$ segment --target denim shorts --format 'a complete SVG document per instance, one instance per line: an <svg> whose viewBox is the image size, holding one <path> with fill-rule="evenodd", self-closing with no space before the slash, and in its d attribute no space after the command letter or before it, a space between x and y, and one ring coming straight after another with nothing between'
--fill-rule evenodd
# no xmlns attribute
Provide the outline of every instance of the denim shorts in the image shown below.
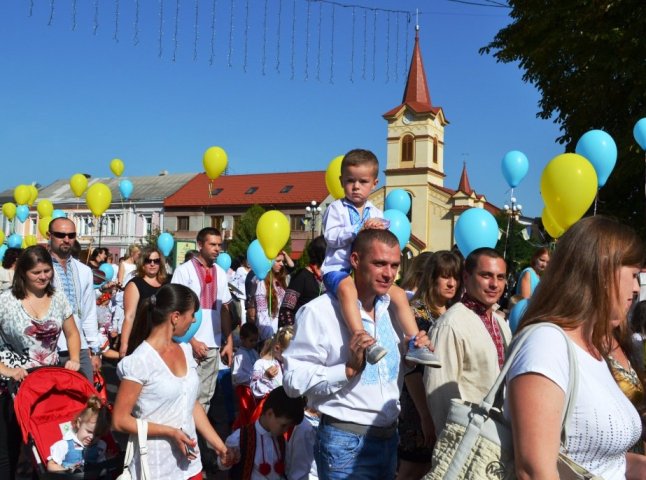
<svg viewBox="0 0 646 480"><path fill-rule="evenodd" d="M335 299L338 296L336 295L338 287L341 281L350 276L350 272L340 270L338 271L332 271L327 273L323 275L323 282L327 292L328 292L334 296Z"/></svg>
<svg viewBox="0 0 646 480"><path fill-rule="evenodd" d="M315 447L315 458L318 471L318 475L321 480L340 480L344 479L361 480L391 480L395 478L397 462L397 455L398 435L395 430L391 438L384 439L371 436L364 436L342 430L321 422L318 428Z"/></svg>

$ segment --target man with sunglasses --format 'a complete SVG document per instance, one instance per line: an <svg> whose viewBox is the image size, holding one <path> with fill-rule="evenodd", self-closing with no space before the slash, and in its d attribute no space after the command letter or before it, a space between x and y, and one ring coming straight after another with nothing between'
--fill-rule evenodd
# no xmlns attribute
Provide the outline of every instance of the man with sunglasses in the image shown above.
<svg viewBox="0 0 646 480"><path fill-rule="evenodd" d="M92 270L84 264L72 257L73 245L76 239L76 230L75 225L70 219L62 217L51 220L49 227L49 245L55 272L53 281L55 288L64 291L73 311L75 322L81 335L80 370L92 383L93 371L97 371L101 368L100 344ZM65 338L62 334L58 339L59 363L63 366L69 357Z"/></svg>

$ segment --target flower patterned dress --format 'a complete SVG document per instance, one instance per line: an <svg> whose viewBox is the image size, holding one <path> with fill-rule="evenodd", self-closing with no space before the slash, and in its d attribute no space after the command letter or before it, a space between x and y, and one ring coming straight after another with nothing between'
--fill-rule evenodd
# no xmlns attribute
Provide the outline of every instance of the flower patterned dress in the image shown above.
<svg viewBox="0 0 646 480"><path fill-rule="evenodd" d="M63 292L58 290L53 294L48 312L43 319L34 318L23 306L21 300L17 299L10 290L0 294L0 359L8 368L21 367L27 369L34 367L56 365L58 361L57 342L62 330L63 321L72 315L72 310ZM0 395L7 393L8 379L0 376Z"/></svg>

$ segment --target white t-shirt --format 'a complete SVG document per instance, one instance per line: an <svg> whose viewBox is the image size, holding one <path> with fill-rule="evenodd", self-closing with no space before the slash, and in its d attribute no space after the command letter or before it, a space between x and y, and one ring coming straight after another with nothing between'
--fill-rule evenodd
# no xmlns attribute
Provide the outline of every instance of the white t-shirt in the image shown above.
<svg viewBox="0 0 646 480"><path fill-rule="evenodd" d="M234 386L239 385L250 385L252 374L255 363L259 358L257 350L240 347L237 350L234 356L232 374L232 382Z"/></svg>
<svg viewBox="0 0 646 480"><path fill-rule="evenodd" d="M567 453L573 460L593 473L602 477L606 480L625 480L626 463L625 456L627 451L639 440L642 428L640 418L636 410L616 384L604 360L597 360L579 346L575 345L578 367L578 389L573 412L566 426L567 436ZM550 327L539 327L532 333L520 350L512 365L507 377L507 383L519 375L531 372L541 374L553 381L566 393L569 380L569 366L566 341L561 333ZM505 405L505 415L509 417L507 405Z"/></svg>
<svg viewBox="0 0 646 480"><path fill-rule="evenodd" d="M191 439L196 439L196 429L192 412L196 402L199 386L199 380L196 369L197 365L192 355L192 350L189 344L180 344L185 356L188 368L187 374L183 377L175 376L153 347L144 341L134 352L121 360L116 368L120 380L128 380L141 384L142 388L132 412L134 417L175 428L181 428ZM190 462L173 441L166 437L149 437L147 441L149 467L152 478L159 480L168 480L187 479L201 472L202 468L199 452L196 459ZM138 448L136 448L130 470L134 480L141 478Z"/></svg>
<svg viewBox="0 0 646 480"><path fill-rule="evenodd" d="M69 431L64 434L63 439L62 439L53 444L50 448L50 455L46 460L51 460L62 466L69 449L69 444L68 440L73 440L76 449L80 450L84 450L84 446L73 431ZM96 443L96 448L98 451L98 455L96 463L100 463L106 461L106 456L107 444L102 440L98 440Z"/></svg>
<svg viewBox="0 0 646 480"><path fill-rule="evenodd" d="M259 358L254 364L250 383L250 387L253 394L258 399L262 398L276 388L283 384L283 376L282 367L279 361L275 359L267 359ZM265 373L265 371L273 366L277 366L277 373L273 378L269 378Z"/></svg>
<svg viewBox="0 0 646 480"><path fill-rule="evenodd" d="M199 328L194 337L195 339L204 343L210 348L219 348L221 344L221 318L220 314L222 305L227 304L231 301L231 295L228 285L227 274L219 265L215 264L216 270L216 293L217 297L215 310L202 307L202 321ZM188 261L178 266L175 270L171 282L184 285L192 289L197 295L199 300L201 297L201 284L198 274L192 261Z"/></svg>

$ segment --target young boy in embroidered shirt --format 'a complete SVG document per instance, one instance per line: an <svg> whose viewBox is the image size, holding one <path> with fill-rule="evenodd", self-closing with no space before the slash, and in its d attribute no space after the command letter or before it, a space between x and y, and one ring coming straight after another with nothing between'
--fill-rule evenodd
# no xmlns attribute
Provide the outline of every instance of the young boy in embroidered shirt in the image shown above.
<svg viewBox="0 0 646 480"><path fill-rule="evenodd" d="M234 387L238 405L238 416L234 424L234 429L247 424L256 406L256 402L251 390L250 386L253 370L255 363L259 358L259 354L256 348L259 336L259 331L256 325L252 323L246 323L240 327L240 344L234 356L232 374L232 382Z"/></svg>
<svg viewBox="0 0 646 480"><path fill-rule="evenodd" d="M361 319L356 288L350 276L350 251L355 237L361 229L386 229L389 223L383 217L383 213L368 200L368 196L376 186L379 166L376 156L368 150L356 149L345 154L341 164L341 182L346 198L337 200L328 206L323 218L324 235L327 242L326 257L322 267L324 284L327 290L339 300L343 318L351 333L365 330ZM440 363L436 356L426 347L416 348L413 343L419 331L408 302L407 294L400 288L393 285L388 292L395 309L397 319L409 343L405 360L438 368ZM366 359L373 365L386 355L387 351L376 342L366 349Z"/></svg>
<svg viewBox="0 0 646 480"><path fill-rule="evenodd" d="M291 428L303 421L304 415L304 401L302 397L292 398L288 397L282 386L273 390L266 398L262 408L262 413L257 421L233 432L226 440L228 451L224 462L219 462L219 466L223 469L228 469L235 465L230 477L244 480L279 479L290 478L290 465L285 463L287 458L297 458L312 449L313 445L304 445L304 441L296 445L286 442L285 435ZM302 454L298 452L286 452L286 449L303 449Z"/></svg>

